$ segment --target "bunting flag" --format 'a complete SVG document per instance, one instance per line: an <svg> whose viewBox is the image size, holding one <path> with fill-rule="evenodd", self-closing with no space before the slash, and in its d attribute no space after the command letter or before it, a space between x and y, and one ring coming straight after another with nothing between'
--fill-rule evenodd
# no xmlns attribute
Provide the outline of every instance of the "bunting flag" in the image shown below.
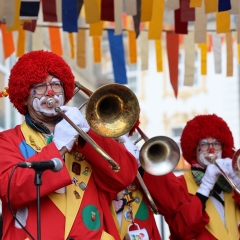
<svg viewBox="0 0 240 240"><path fill-rule="evenodd" d="M190 0L190 8L197 8L202 7L202 4L203 0Z"/></svg>
<svg viewBox="0 0 240 240"><path fill-rule="evenodd" d="M58 22L57 13L57 6L56 1L58 0L42 0L42 4L43 20L46 22Z"/></svg>
<svg viewBox="0 0 240 240"><path fill-rule="evenodd" d="M184 38L185 71L184 84L193 85L195 43L199 44L201 55L201 75L207 75L207 53L213 50L214 57L215 73L221 73L221 39L220 34L225 34L227 51L227 63L226 76L233 76L233 44L240 43L240 17L237 17L237 23L231 25L232 14L236 15L240 14L240 0L131 0L30 0L0 0L0 19L4 53L5 60L14 53L18 57L31 50L43 49L43 38L46 34L45 30L48 31L50 50L62 57L64 51L61 40L62 31L67 32L69 43L69 56L74 59L80 68L86 68L86 58L89 54L86 48L87 35L91 37L94 63L101 63L101 42L104 32L108 31L108 39L104 38L104 42L108 40L110 49L114 78L117 83L127 84L127 77L125 63L125 54L129 64L136 64L140 58L141 64L141 70L148 70L149 46L149 40L154 40L156 57L156 72L163 71L162 41L166 40L166 46L170 79L176 98L178 93L178 57L179 45L183 43ZM215 17L216 33L212 30L208 35L207 23L210 12ZM121 34L123 30L127 32L128 40L128 53L123 44L123 38L127 34ZM17 36L17 41L13 42L13 30ZM236 31L236 38L232 36L231 30ZM188 22L195 23L192 31L193 24L188 24ZM138 55L137 42L140 50ZM45 22L52 22L50 26Z"/></svg>
<svg viewBox="0 0 240 240"><path fill-rule="evenodd" d="M213 13L218 11L218 0L214 0L208 1L210 0L204 0L205 8L205 13Z"/></svg>
<svg viewBox="0 0 240 240"><path fill-rule="evenodd" d="M136 0L136 7L137 11L136 15L133 16L134 25L134 29L136 33L136 38L137 38L140 32L140 28L141 14L141 0Z"/></svg>
<svg viewBox="0 0 240 240"><path fill-rule="evenodd" d="M141 54L140 52L141 56L141 70L148 70L148 33L146 32L142 32L140 38L140 44Z"/></svg>
<svg viewBox="0 0 240 240"><path fill-rule="evenodd" d="M19 0L5 0L4 3L4 11L6 19L7 32L8 31L10 31L19 30L20 26L20 9L21 1Z"/></svg>
<svg viewBox="0 0 240 240"><path fill-rule="evenodd" d="M137 61L137 49L136 36L134 31L128 31L128 36L129 52L129 63L132 64L136 63Z"/></svg>
<svg viewBox="0 0 240 240"><path fill-rule="evenodd" d="M15 50L13 38L13 34L12 32L8 32L6 29L6 24L4 23L2 23L0 24L1 28L2 38L4 54L4 58L6 59L13 54Z"/></svg>
<svg viewBox="0 0 240 240"><path fill-rule="evenodd" d="M101 0L101 20L106 21L112 21L113 23L114 19L114 1L112 0Z"/></svg>
<svg viewBox="0 0 240 240"><path fill-rule="evenodd" d="M90 24L90 28L89 33L90 36L102 36L103 28L103 21L99 21L101 22L95 23Z"/></svg>
<svg viewBox="0 0 240 240"><path fill-rule="evenodd" d="M74 49L75 49L74 42L74 37L73 33L68 33L70 48L70 55L71 59L74 59L75 58Z"/></svg>
<svg viewBox="0 0 240 240"><path fill-rule="evenodd" d="M195 8L190 8L190 0L180 0L180 12L181 10L180 18L182 22L195 21Z"/></svg>
<svg viewBox="0 0 240 240"><path fill-rule="evenodd" d="M239 0L231 0L231 9L229 10L229 14L233 14L238 15L239 13L239 7L240 3Z"/></svg>
<svg viewBox="0 0 240 240"><path fill-rule="evenodd" d="M115 22L114 27L115 31L115 35L118 35L122 33L122 10L123 6L122 4L122 0L114 0L114 18Z"/></svg>
<svg viewBox="0 0 240 240"><path fill-rule="evenodd" d="M161 72L163 71L162 64L162 44L160 39L158 39L156 40L155 41L156 57L157 72Z"/></svg>
<svg viewBox="0 0 240 240"><path fill-rule="evenodd" d="M163 15L164 13L165 0L160 0L158 1L154 1L153 5L152 16L152 17L149 24L149 34L148 38L151 39L159 39L161 38L162 28Z"/></svg>
<svg viewBox="0 0 240 240"><path fill-rule="evenodd" d="M21 27L18 34L17 45L17 50L16 55L17 57L21 57L25 52L25 44L26 36L26 32L23 28L23 26L21 26Z"/></svg>
<svg viewBox="0 0 240 240"><path fill-rule="evenodd" d="M35 32L36 26L37 21L36 20L33 20L29 21L25 21L23 25L23 29L26 30L33 32Z"/></svg>
<svg viewBox="0 0 240 240"><path fill-rule="evenodd" d="M100 21L100 12L98 0L84 0L85 11L85 15L86 23L90 24L92 23L96 23Z"/></svg>
<svg viewBox="0 0 240 240"><path fill-rule="evenodd" d="M62 47L60 35L60 29L57 27L49 26L48 28L49 32L50 42L50 47L52 52L60 56L62 56L63 52Z"/></svg>
<svg viewBox="0 0 240 240"><path fill-rule="evenodd" d="M218 0L218 10L219 12L226 11L230 10L231 8L231 4L230 0Z"/></svg>
<svg viewBox="0 0 240 240"><path fill-rule="evenodd" d="M206 43L203 43L199 44L199 45L201 52L201 75L206 75L207 73L207 45Z"/></svg>
<svg viewBox="0 0 240 240"><path fill-rule="evenodd" d="M168 61L169 69L170 81L174 91L175 96L177 99L178 91L178 66L179 48L179 35L171 32L167 32L166 37L166 42Z"/></svg>
<svg viewBox="0 0 240 240"><path fill-rule="evenodd" d="M113 30L108 30L108 36L110 47L110 51L112 60L114 77L115 82L121 84L127 84L127 77L125 64L125 60L123 43L122 34L120 35L114 35L114 34Z"/></svg>
<svg viewBox="0 0 240 240"><path fill-rule="evenodd" d="M226 34L226 44L227 58L226 75L229 76L233 76L233 56L232 39L232 34L233 33L229 32L227 33Z"/></svg>
<svg viewBox="0 0 240 240"><path fill-rule="evenodd" d="M78 32L78 6L79 8L78 1L76 0L62 0L62 23L63 31L72 32Z"/></svg>
<svg viewBox="0 0 240 240"><path fill-rule="evenodd" d="M146 22L151 21L153 6L153 0L141 0L141 22Z"/></svg>
<svg viewBox="0 0 240 240"><path fill-rule="evenodd" d="M184 42L185 58L185 62L184 81L184 86L193 86L194 80L194 74L195 70L194 66L195 60L195 50L194 37L193 32L192 32L187 35L184 35Z"/></svg>
<svg viewBox="0 0 240 240"><path fill-rule="evenodd" d="M219 33L226 33L230 32L230 13L229 15L228 11L225 11L221 12L217 12L216 15L216 32Z"/></svg>
<svg viewBox="0 0 240 240"><path fill-rule="evenodd" d="M181 19L181 9L178 9L174 11L174 17L175 29L175 33L184 34L188 34L188 22L186 21L187 22L182 22Z"/></svg>
<svg viewBox="0 0 240 240"><path fill-rule="evenodd" d="M195 14L194 31L194 42L197 43L206 43L207 29L207 14L205 14L204 2L201 7L197 8L196 7Z"/></svg>
<svg viewBox="0 0 240 240"><path fill-rule="evenodd" d="M84 29L80 29L78 30L77 39L77 65L81 68L86 68L86 34Z"/></svg>
<svg viewBox="0 0 240 240"><path fill-rule="evenodd" d="M166 3L168 10L176 10L180 8L180 0L167 0L167 3Z"/></svg>
<svg viewBox="0 0 240 240"><path fill-rule="evenodd" d="M215 73L218 74L222 73L222 64L221 47L221 36L218 34L214 33L212 34L213 44L213 49L214 59Z"/></svg>
<svg viewBox="0 0 240 240"><path fill-rule="evenodd" d="M127 15L134 16L137 14L137 1L135 0L124 0L125 7L125 11Z"/></svg>
<svg viewBox="0 0 240 240"><path fill-rule="evenodd" d="M100 44L101 46L101 41L100 37L94 37L92 38L93 42L93 54L94 54L93 58L95 63L100 63L101 61L101 49Z"/></svg>
<svg viewBox="0 0 240 240"><path fill-rule="evenodd" d="M37 19L38 17L39 10L40 4L40 0L30 0L32 1L26 0L21 0L20 11L20 19L25 19L23 20L30 19Z"/></svg>
<svg viewBox="0 0 240 240"><path fill-rule="evenodd" d="M0 6L3 6L1 7L0 8L0 20L4 19L4 14L5 16L4 11L4 0L0 0Z"/></svg>

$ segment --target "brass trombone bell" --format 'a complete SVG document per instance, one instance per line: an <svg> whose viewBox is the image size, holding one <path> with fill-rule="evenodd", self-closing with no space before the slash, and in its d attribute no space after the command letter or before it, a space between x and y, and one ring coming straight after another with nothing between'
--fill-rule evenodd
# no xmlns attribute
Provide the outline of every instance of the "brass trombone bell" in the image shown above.
<svg viewBox="0 0 240 240"><path fill-rule="evenodd" d="M99 88L91 94L86 106L86 118L90 126L95 132L104 137L116 138L123 135L131 130L134 125L139 117L140 109L138 100L134 93L127 87L123 85L119 84L106 84Z"/></svg>
<svg viewBox="0 0 240 240"><path fill-rule="evenodd" d="M174 170L178 163L180 159L180 151L178 146L176 142L170 138L165 136L158 136L147 140L143 145L140 150L140 162L144 170L150 174L157 176L165 175Z"/></svg>

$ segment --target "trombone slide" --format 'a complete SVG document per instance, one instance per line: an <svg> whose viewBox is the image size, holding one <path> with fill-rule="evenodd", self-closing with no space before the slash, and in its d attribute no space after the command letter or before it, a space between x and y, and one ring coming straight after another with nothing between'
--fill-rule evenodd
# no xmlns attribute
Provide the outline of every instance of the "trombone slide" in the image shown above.
<svg viewBox="0 0 240 240"><path fill-rule="evenodd" d="M59 113L74 129L78 132L80 136L92 146L97 152L111 164L110 168L114 171L117 172L120 170L120 166L98 145L97 144L93 139L80 128L69 118L66 115L61 109L60 107L55 107L55 101L53 98L49 98L46 104L55 108L55 111Z"/></svg>

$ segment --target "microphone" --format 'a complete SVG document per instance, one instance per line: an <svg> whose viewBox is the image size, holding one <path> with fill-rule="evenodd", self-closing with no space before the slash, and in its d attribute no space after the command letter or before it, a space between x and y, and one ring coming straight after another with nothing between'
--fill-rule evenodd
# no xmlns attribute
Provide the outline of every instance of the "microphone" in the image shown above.
<svg viewBox="0 0 240 240"><path fill-rule="evenodd" d="M39 171L43 171L49 169L53 171L53 172L57 172L61 170L63 165L61 160L57 158L54 158L49 161L31 162L22 162L17 165L18 166L22 168L31 168Z"/></svg>

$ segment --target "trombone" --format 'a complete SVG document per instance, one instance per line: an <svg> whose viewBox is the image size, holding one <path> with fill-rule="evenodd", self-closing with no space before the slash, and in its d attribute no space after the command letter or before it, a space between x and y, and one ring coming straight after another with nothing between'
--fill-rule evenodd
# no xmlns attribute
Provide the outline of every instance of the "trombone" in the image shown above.
<svg viewBox="0 0 240 240"><path fill-rule="evenodd" d="M86 118L90 126L95 132L104 137L117 138L121 136L130 131L138 119L140 108L138 100L135 94L127 87L123 85L119 84L107 84L97 89L94 93L82 85L78 82L75 82L75 87L74 94L80 90L81 90L89 97L88 101L83 104L86 104ZM79 109L82 107L80 105Z"/></svg>
<svg viewBox="0 0 240 240"><path fill-rule="evenodd" d="M179 161L180 157L180 151L179 147L175 141L168 137L164 136L159 136L149 139L139 127L137 127L137 129L141 137L137 142L143 139L145 142L141 148L140 151L140 162L144 170L150 174L157 176L165 175L166 174L172 171L177 165Z"/></svg>
<svg viewBox="0 0 240 240"><path fill-rule="evenodd" d="M87 101L86 118L88 123L93 130L100 135L106 137L117 137L123 135L131 129L135 123L137 121L140 109L139 104L137 98L133 92L128 88L122 85L118 84L108 84L101 87L94 93L79 83L75 81L75 87L73 95L75 95L80 89L91 98ZM111 164L110 168L117 173L120 169L120 166L91 138L84 131L71 121L61 109L61 108L55 106L55 101L53 98L49 98L46 102L48 107L53 107L79 134L82 138L86 141L106 160ZM126 117L128 115L129 120L127 123Z"/></svg>
<svg viewBox="0 0 240 240"><path fill-rule="evenodd" d="M180 157L180 151L178 146L175 141L170 138L163 136L153 137L150 140L138 126L137 129L141 137L133 143L135 144L143 139L145 142L141 148L139 153L141 166L142 166L144 170L150 174L157 176L164 175L172 171L177 165L179 161ZM138 171L137 177L152 207L152 211L156 214L158 214L158 210L139 172Z"/></svg>
<svg viewBox="0 0 240 240"><path fill-rule="evenodd" d="M213 154L211 152L209 155L210 161L211 163L215 164L220 171L223 176L233 189L239 194L240 194L240 189L237 185L223 170L218 164ZM234 154L232 160L232 168L234 173L239 177L240 177L240 149L238 149Z"/></svg>

